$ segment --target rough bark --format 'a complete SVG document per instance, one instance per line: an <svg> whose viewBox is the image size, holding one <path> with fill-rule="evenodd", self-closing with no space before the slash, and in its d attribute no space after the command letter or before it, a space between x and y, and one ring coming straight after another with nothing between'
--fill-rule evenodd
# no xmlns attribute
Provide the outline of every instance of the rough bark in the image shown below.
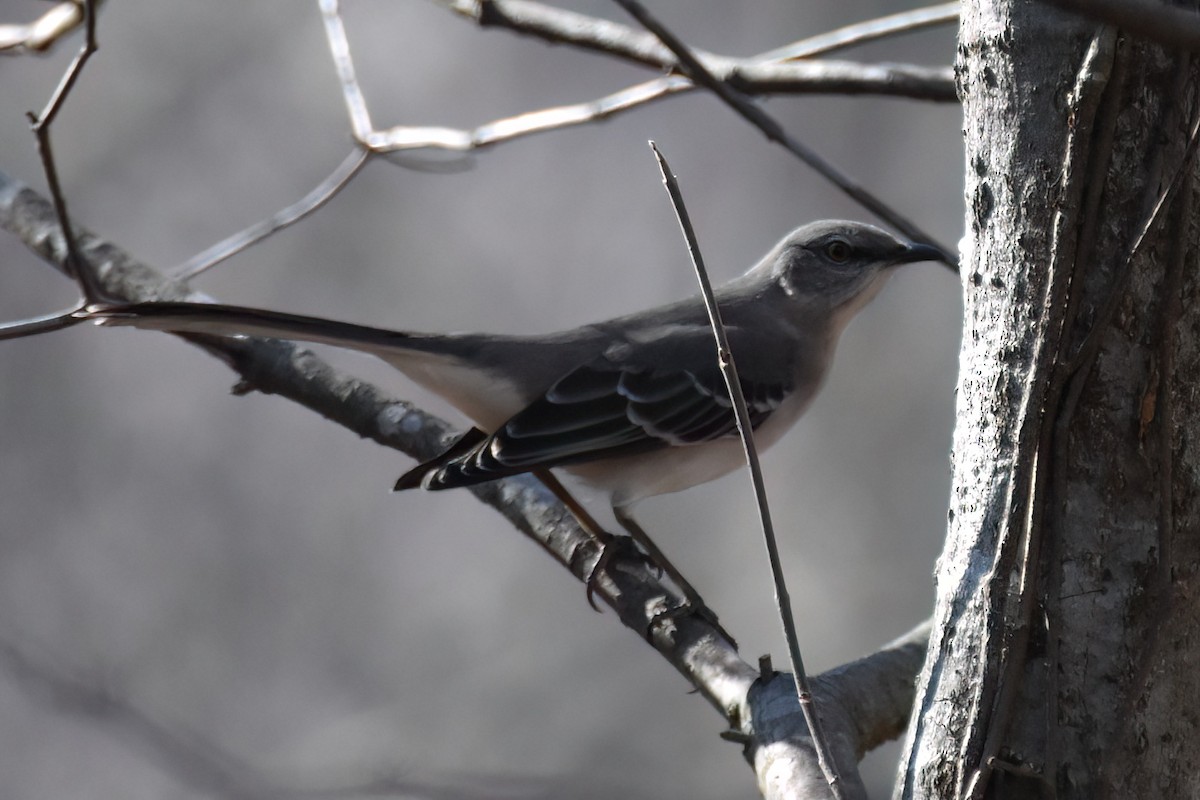
<svg viewBox="0 0 1200 800"><path fill-rule="evenodd" d="M897 797L1191 797L1200 795L1196 698L1200 692L1200 609L1193 594L1200 555L1200 497L1197 492L1200 356L1200 312L1195 305L1198 226L1194 161L1135 256L1128 258L1141 229L1183 165L1200 75L1192 58L1035 3L964 4L958 67L965 114L967 229L962 271L965 301L949 538L937 569L938 599L929 653L913 713Z"/></svg>

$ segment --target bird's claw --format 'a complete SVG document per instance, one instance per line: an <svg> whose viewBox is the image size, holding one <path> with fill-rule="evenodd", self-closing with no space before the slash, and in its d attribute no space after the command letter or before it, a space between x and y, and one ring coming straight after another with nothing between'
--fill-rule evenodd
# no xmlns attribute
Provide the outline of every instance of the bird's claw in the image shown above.
<svg viewBox="0 0 1200 800"><path fill-rule="evenodd" d="M598 577L607 571L616 560L623 558L630 561L647 562L661 573L661 569L648 560L647 556L641 551L631 537L622 535L612 535L602 546L601 552L590 570L585 581L587 602L596 612L601 611L595 600Z"/></svg>
<svg viewBox="0 0 1200 800"><path fill-rule="evenodd" d="M597 613L601 610L595 599L599 577L620 559L646 563L661 577L664 569L641 550L631 536L613 535L602 545L602 549L585 580L587 602ZM684 592L685 600L678 605L655 613L648 623L645 636L649 641L657 627L682 616L692 615L711 626L736 649L738 643L721 625L715 612L693 590Z"/></svg>

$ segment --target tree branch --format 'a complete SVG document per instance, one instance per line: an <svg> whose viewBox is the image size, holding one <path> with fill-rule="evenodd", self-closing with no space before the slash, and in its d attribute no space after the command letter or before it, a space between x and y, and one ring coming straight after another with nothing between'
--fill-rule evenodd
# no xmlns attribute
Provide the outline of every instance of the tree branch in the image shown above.
<svg viewBox="0 0 1200 800"><path fill-rule="evenodd" d="M1174 6L1153 0L1042 0L1042 2L1069 10L1080 15L1116 26L1129 33L1166 45L1192 51L1200 50L1200 15L1191 9Z"/></svg>
<svg viewBox="0 0 1200 800"><path fill-rule="evenodd" d="M65 37L84 24L88 15L83 4L77 0L67 0L56 4L46 11L35 21L27 24L11 23L0 24L0 55L45 54ZM95 7L99 7L102 0L96 0Z"/></svg>
<svg viewBox="0 0 1200 800"><path fill-rule="evenodd" d="M529 0L432 0L437 4L484 27L497 27L541 39L550 44L565 44L656 69L675 70L678 65L675 56L656 36L613 21L564 10ZM900 34L955 22L958 17L958 2L951 2L903 12L847 26L745 59L736 59L699 50L692 50L711 71L720 74L729 69L754 63L779 62L818 55Z"/></svg>
<svg viewBox="0 0 1200 800"><path fill-rule="evenodd" d="M811 688L834 756L840 764L857 763L867 751L897 735L905 728L915 695L915 679L925 658L931 621L927 621L874 654L815 676ZM772 672L767 664L762 679L752 688L748 700L750 718L754 719L754 736L746 745L746 755L754 765L762 795L769 800L827 797L829 793L790 675ZM865 797L865 789L856 770L843 776L846 793L855 798Z"/></svg>
<svg viewBox="0 0 1200 800"><path fill-rule="evenodd" d="M926 67L904 64L876 64L822 59L777 63L772 62L739 64L729 70L726 82L738 91L751 95L799 93L804 94L867 94L895 96L939 102L957 102L952 67Z"/></svg>
<svg viewBox="0 0 1200 800"><path fill-rule="evenodd" d="M594 100L526 112L465 129L436 126L400 126L373 129L362 92L354 76L349 46L335 0L320 0L328 37L356 138L375 153L398 153L429 149L468 152L533 134L598 121L674 94L693 91L698 87L691 79L677 72L676 56L654 36L617 23L557 9L525 0L433 0L454 12L487 26L502 27L556 44L564 43L673 73L637 84ZM891 35L955 21L957 4L950 3L861 23L745 59L737 59L698 51L697 56L715 77L738 85L740 91L755 95L811 93L879 94L942 102L957 102L952 70L896 64L864 64L847 61L785 63Z"/></svg>

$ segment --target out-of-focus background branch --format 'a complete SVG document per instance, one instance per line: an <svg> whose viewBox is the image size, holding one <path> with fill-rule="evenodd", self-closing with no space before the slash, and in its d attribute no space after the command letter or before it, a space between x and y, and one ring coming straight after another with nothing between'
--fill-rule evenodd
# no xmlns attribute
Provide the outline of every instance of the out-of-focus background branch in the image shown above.
<svg viewBox="0 0 1200 800"><path fill-rule="evenodd" d="M172 719L272 774L413 769L432 776L469 771L585 783L600 796L754 797L737 748L718 739L719 719L628 631L587 609L578 586L488 509L455 494L391 496L386 489L408 462L270 396L230 397L227 370L170 337L83 327L0 347L5 458L0 463L0 594L7 627L120 681L123 695L156 717ZM791 227L810 218L863 215L783 152L777 152L713 98L694 93L598 124L509 143L476 156L471 170L441 175L374 163L320 213L220 267L197 284L227 300L410 329L528 331L568 326L692 293L691 277L645 141L652 136L670 148L715 279L737 274ZM105 4L100 17L100 47L54 131L61 173L74 216L155 264L172 265L301 196L344 156L349 133L315 9L264 0L218 14L202 5ZM810 666L818 671L871 650L926 616L933 595L929 574L943 528L958 318L958 284L930 264L902 272L846 335L829 387L803 422L765 461ZM495 31L485 33L430 4L361 2L346 8L349 37L376 122L463 126L603 94L645 78L645 69ZM897 100L791 97L768 101L773 116L944 240L955 241L961 205L958 108ZM739 637L745 654L781 650L743 476L645 503L639 515ZM18 683L0 681L0 769L16 796L196 796L139 751L32 700ZM899 8L858 2L822 8L663 2L656 6L692 46L719 53L751 53ZM42 181L22 112L41 106L72 54L73 38L43 59L6 59L0 78L0 165L35 186ZM74 288L3 236L0 317L8 320L71 304ZM953 57L952 29L873 44L845 57L938 65ZM408 397L423 398L382 366L340 355L337 362ZM866 766L876 785L889 784L894 749ZM613 17L609 2L575 2L574 11Z"/></svg>

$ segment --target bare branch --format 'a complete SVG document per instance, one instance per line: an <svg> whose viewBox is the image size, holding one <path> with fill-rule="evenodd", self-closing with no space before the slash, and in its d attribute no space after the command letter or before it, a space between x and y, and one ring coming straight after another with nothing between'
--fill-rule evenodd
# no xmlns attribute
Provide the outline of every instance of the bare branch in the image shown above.
<svg viewBox="0 0 1200 800"><path fill-rule="evenodd" d="M243 800L300 800L318 798L342 798L419 797L435 800L489 800L563 796L550 778L513 775L461 775L431 779L414 777L412 767L394 766L362 779L330 784L324 781L272 780L259 769L220 746L218 742L176 722L167 722L149 712L134 699L112 686L111 680L67 663L41 647L11 635L0 636L0 671L29 698L56 713L104 727L132 745L185 786L211 796Z"/></svg>
<svg viewBox="0 0 1200 800"><path fill-rule="evenodd" d="M951 250L936 243L934 239L905 217L872 194L863 186L812 150L788 134L777 121L743 95L710 73L689 50L687 46L657 20L636 0L615 0L642 24L658 36L677 56L681 64L692 79L711 91L764 133L768 139L783 146L856 201L911 239L938 247L942 252L942 260L949 268L957 270L958 259Z"/></svg>
<svg viewBox="0 0 1200 800"><path fill-rule="evenodd" d="M959 17L959 2L955 1L914 9L850 25L822 34L761 54L757 58L761 60L788 60L809 57L929 28L956 23Z"/></svg>
<svg viewBox="0 0 1200 800"><path fill-rule="evenodd" d="M52 196L66 248L65 266L68 272L75 280L88 302L102 299L97 281L83 266L71 226L65 197L62 191L50 138L51 127L86 64L97 48L95 36L95 0L84 0L82 10L85 28L85 41L66 71L46 107L39 116L30 112L28 116L34 131L43 168Z"/></svg>
<svg viewBox="0 0 1200 800"><path fill-rule="evenodd" d="M1166 45L1192 51L1200 50L1200 16L1192 9L1165 4L1154 0L1041 0L1047 3L1099 21L1114 25L1129 33Z"/></svg>
<svg viewBox="0 0 1200 800"><path fill-rule="evenodd" d="M357 146L328 177L297 202L280 210L268 218L214 245L191 258L174 271L179 280L189 280L279 231L305 218L322 207L341 191L365 165L372 154L367 150Z"/></svg>
<svg viewBox="0 0 1200 800"><path fill-rule="evenodd" d="M924 67L902 64L872 64L832 60L805 60L783 63L751 63L733 67L725 81L742 93L757 95L788 93L823 94L876 94L942 102L957 102L952 67Z"/></svg>
<svg viewBox="0 0 1200 800"><path fill-rule="evenodd" d="M195 255L176 270L180 278L190 279L313 212L338 193L364 165L370 153L390 154L435 149L464 153L537 133L600 121L620 112L697 88L690 78L675 74L644 82L593 101L528 112L484 124L472 130L433 126L397 126L382 131L374 130L364 95L358 82L337 0L319 0L325 31L354 136L367 152L350 155L331 175L297 203ZM929 25L942 24L954 18L943 5L852 26L744 61L706 54L701 55L722 77L740 90L752 94L801 93L882 94L945 102L956 101L952 70L904 65L864 64L842 61L808 61L800 63L770 63L773 58L794 59ZM469 0L434 0L485 25L504 25L518 32L535 34L554 42L564 41L659 67L674 68L676 59L655 37L613 23L529 2L482 3Z"/></svg>
<svg viewBox="0 0 1200 800"><path fill-rule="evenodd" d="M83 306L78 306L69 310L0 325L0 340L20 338L42 334L64 329L78 324L85 320L78 316L78 312L82 310Z"/></svg>
<svg viewBox="0 0 1200 800"><path fill-rule="evenodd" d="M716 77L738 83L740 89L753 94L808 93L869 93L945 102L957 101L951 69L905 65L863 64L848 61L787 65L778 62L816 55L872 39L951 21L957 16L947 4L852 26L743 60L701 52L696 55ZM526 112L468 129L426 126L397 126L382 130L371 129L363 95L354 76L343 24L337 16L337 0L321 0L331 47L356 136L374 152L389 153L426 149L466 152L533 134L594 122L677 93L693 91L697 88L689 77L673 74L637 84L592 101ZM555 43L566 43L662 69L676 70L676 57L655 37L612 22L560 10L529 1L435 0L441 6L486 25L501 26Z"/></svg>
<svg viewBox="0 0 1200 800"><path fill-rule="evenodd" d="M502 27L519 34L530 35L552 44L566 44L657 69L672 70L677 68L676 56L655 36L612 21L563 10L529 0L433 0L433 2L485 27ZM720 74L738 65L805 58L921 29L953 23L958 19L958 2L949 2L887 16L848 26L775 49L749 59L741 60L697 50L692 51L712 72Z"/></svg>
<svg viewBox="0 0 1200 800"><path fill-rule="evenodd" d="M78 0L66 0L53 6L32 23L25 24L11 23L0 24L0 55L21 55L29 53L42 54L46 53L63 38L85 24L87 14L83 3ZM100 0L97 0L94 7L99 8Z"/></svg>
<svg viewBox="0 0 1200 800"><path fill-rule="evenodd" d="M31 645L0 638L0 667L30 696L42 700L57 710L105 724L143 745L152 756L182 782L191 787L229 797L267 797L266 788L247 765L191 732L167 726L154 719L102 682L84 677L57 663L44 654L34 655Z"/></svg>
<svg viewBox="0 0 1200 800"><path fill-rule="evenodd" d="M356 140L365 144L373 129L363 93L357 79L343 22L340 15L338 0L318 0L332 57L342 89L343 96L350 118L353 134Z"/></svg>
<svg viewBox="0 0 1200 800"><path fill-rule="evenodd" d="M483 124L472 130L433 126L397 126L384 130L375 130L357 77L337 0L318 0L326 35L355 138L368 152L352 154L326 179L296 203L193 256L175 270L181 279L190 279L319 209L342 189L364 165L370 154L393 154L432 149L464 153L537 133L601 121L615 114L697 88L690 78L674 74L647 81L592 101L537 110ZM844 61L785 62L900 33L949 22L957 17L956 4L950 3L861 23L744 60L699 53L712 72L748 94L806 93L879 94L943 102L957 101L951 68L896 64L866 64ZM483 25L501 26L557 43L564 42L660 68L675 69L675 56L654 36L615 23L522 0L507 0L503 3L468 0L434 0L440 4Z"/></svg>
<svg viewBox="0 0 1200 800"><path fill-rule="evenodd" d="M476 22L482 27L497 27L538 38L552 44L569 44L579 48L658 69L671 70L675 65L675 57L655 36L612 21L564 10L529 0L432 0L437 4ZM721 61L730 66L734 60L702 52L702 57L714 62Z"/></svg>
<svg viewBox="0 0 1200 800"><path fill-rule="evenodd" d="M860 755L900 735L907 727L915 694L915 679L924 663L932 620L928 619L871 655L831 669L814 677L812 681L814 694L830 696L821 709L839 708L857 725L871 720L869 727L860 727L856 742Z"/></svg>
<svg viewBox="0 0 1200 800"><path fill-rule="evenodd" d="M819 703L821 717L839 763L856 763L865 752L897 736L906 727L915 695L916 678L925 659L931 622L927 621L874 654L827 671L812 678L812 693ZM828 790L818 766L813 743L790 676L774 672L765 663L762 678L753 688L748 699L748 716L756 722L751 737L745 743L759 779L759 790L767 800L790 800L823 796ZM865 789L859 780L857 771L844 776L846 791L864 797Z"/></svg>

